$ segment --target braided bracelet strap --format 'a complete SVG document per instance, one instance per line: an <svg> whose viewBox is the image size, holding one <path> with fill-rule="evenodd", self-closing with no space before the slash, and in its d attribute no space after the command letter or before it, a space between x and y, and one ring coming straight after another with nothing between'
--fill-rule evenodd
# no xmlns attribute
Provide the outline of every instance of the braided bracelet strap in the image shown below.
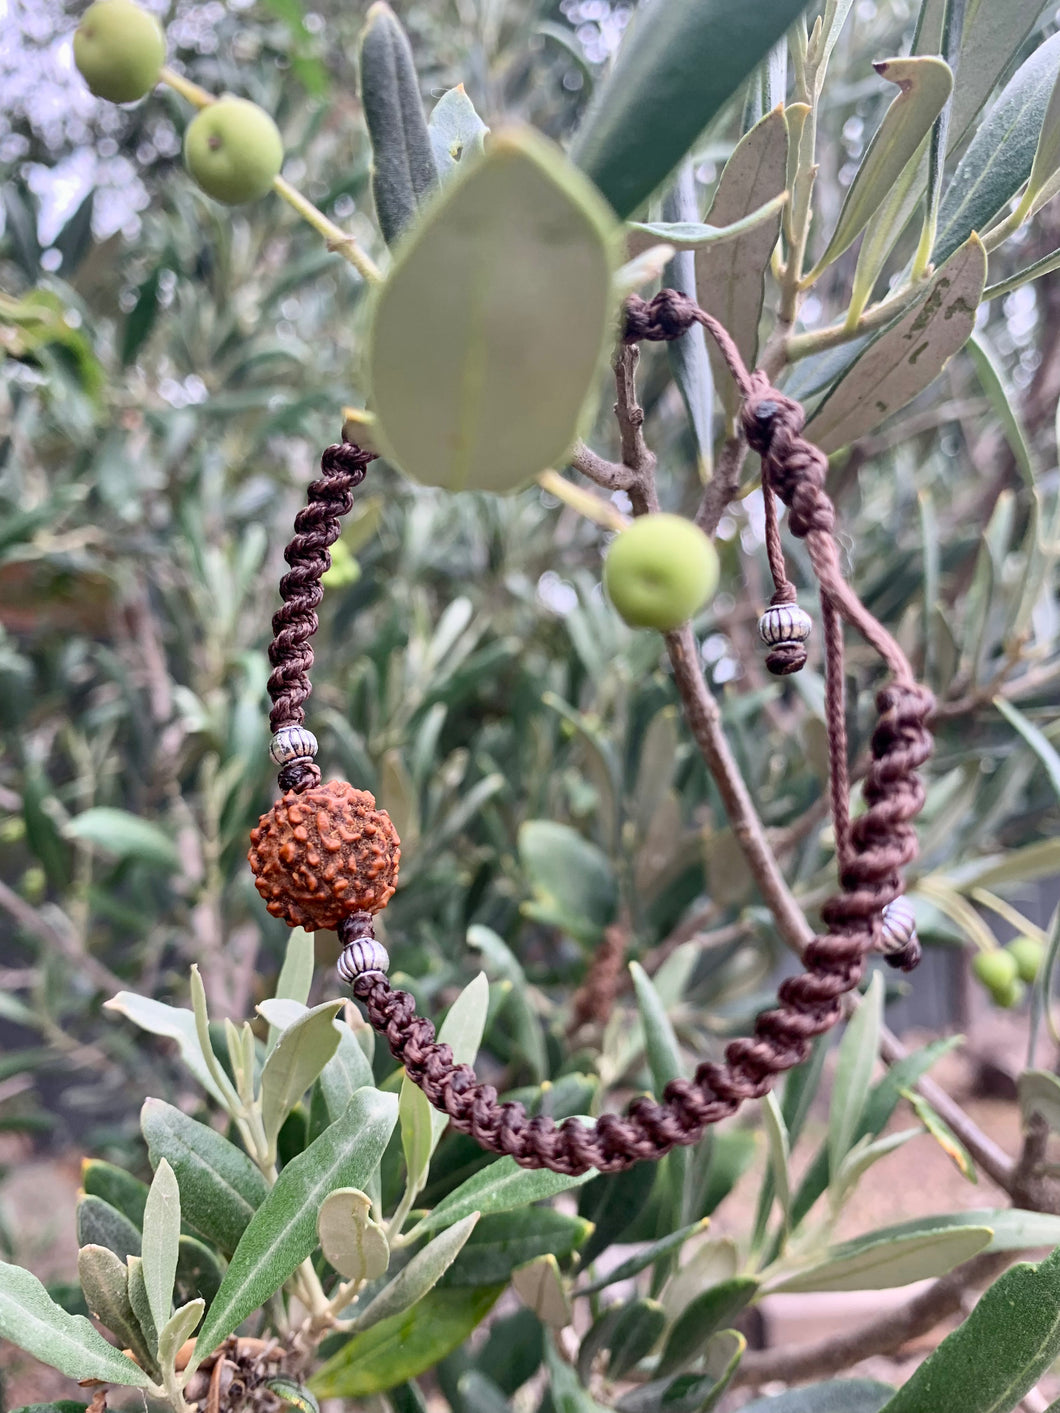
<svg viewBox="0 0 1060 1413"><path fill-rule="evenodd" d="M824 613L833 815L839 864L839 890L821 909L826 930L804 950L804 971L781 984L776 1007L757 1016L753 1036L729 1043L723 1063L703 1062L692 1080L672 1080L658 1102L644 1095L633 1100L623 1115L604 1114L593 1123L528 1115L522 1104L504 1101L436 1039L432 1023L417 1014L413 996L389 985L387 952L373 936L372 915L387 903L396 883L399 847L391 822L369 794L340 781L320 787L313 737L303 727L321 576L331 562L327 553L371 455L352 445L329 447L285 555L292 569L280 585L285 604L275 617L272 649L273 749L285 795L252 833L251 863L270 912L307 928L336 927L344 949L338 969L408 1075L452 1122L487 1150L512 1156L521 1165L575 1175L594 1169L613 1173L700 1140L707 1127L768 1092L776 1077L805 1060L812 1040L839 1021L842 996L859 985L868 951L883 950L891 964L911 968L920 957L911 912L902 897L902 870L917 854L913 823L925 796L916 772L931 754L932 695L916 681L899 644L863 606L843 578L834 536L834 508L824 489L827 458L802 436L803 408L773 388L762 373L748 373L726 331L685 296L664 289L652 302L633 298L627 304L626 340L677 338L698 322L715 337L743 396L742 432L762 461L763 490L789 507L788 528L806 542ZM885 660L893 680L879 692L871 763L863 787L865 811L851 824L842 701L842 620L857 629ZM785 575L775 512L766 518L776 611L791 615L795 589ZM802 666L806 630L785 643L777 665L784 674Z"/></svg>

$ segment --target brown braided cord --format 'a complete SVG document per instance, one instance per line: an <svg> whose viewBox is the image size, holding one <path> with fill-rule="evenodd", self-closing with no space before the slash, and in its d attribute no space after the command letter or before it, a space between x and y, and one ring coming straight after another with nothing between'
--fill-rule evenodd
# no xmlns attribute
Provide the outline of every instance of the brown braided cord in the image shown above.
<svg viewBox="0 0 1060 1413"><path fill-rule="evenodd" d="M650 302L634 297L627 302L626 340L677 338L697 322L714 336L744 397L741 424L747 440L762 458L763 485L785 501L792 533L805 539L824 605L831 774L840 889L821 909L827 931L810 942L804 954L805 971L781 984L776 1008L758 1015L752 1037L734 1041L726 1048L724 1064L703 1062L692 1080L672 1080L659 1103L645 1095L632 1101L624 1115L604 1114L591 1126L573 1117L558 1125L548 1116L529 1117L521 1103L505 1102L465 1064L455 1064L450 1046L436 1042L433 1024L417 1015L413 996L393 989L380 971L358 975L353 988L372 1024L431 1103L487 1150L512 1156L520 1165L577 1175L591 1169L614 1172L699 1140L708 1126L732 1114L744 1100L763 1097L777 1076L805 1060L812 1039L830 1029L841 1016L840 998L859 984L866 955L878 941L883 908L902 892L901 870L916 856L914 821L925 796L916 772L931 754L932 740L926 724L934 706L932 695L917 683L898 643L867 611L843 579L834 536L834 509L823 488L827 462L822 452L802 437L802 407L775 390L763 373L748 373L727 331L685 296L665 289ZM872 740L872 762L863 787L866 811L849 824L849 786L842 698L843 650L840 619L855 627L885 660L895 679L877 695L878 722Z"/></svg>
<svg viewBox="0 0 1060 1413"><path fill-rule="evenodd" d="M295 518L295 534L283 553L290 569L280 582L282 605L273 618L273 638L268 655L273 668L267 686L273 704L269 718L273 733L287 725L301 725L305 719L304 703L312 691L309 673L315 659L311 639L318 626L317 610L324 595L320 580L331 565L330 547L339 538L341 518L353 508L352 490L361 483L375 454L350 443L330 445L321 456L321 477L309 486L306 505ZM282 768L279 777L280 789L302 791L320 782L320 769L313 761L295 761Z"/></svg>

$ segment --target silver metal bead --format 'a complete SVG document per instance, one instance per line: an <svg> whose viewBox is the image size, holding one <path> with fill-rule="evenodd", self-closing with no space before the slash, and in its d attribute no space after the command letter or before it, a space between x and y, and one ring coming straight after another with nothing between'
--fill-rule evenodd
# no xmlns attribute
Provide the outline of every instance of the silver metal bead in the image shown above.
<svg viewBox="0 0 1060 1413"><path fill-rule="evenodd" d="M295 760L315 758L318 750L318 742L313 733L300 725L289 725L282 728L275 733L270 741L269 750L270 758L281 767Z"/></svg>
<svg viewBox="0 0 1060 1413"><path fill-rule="evenodd" d="M880 950L885 953L894 953L902 951L916 939L916 929L915 914L912 906L903 894L884 907L881 924L880 941Z"/></svg>
<svg viewBox="0 0 1060 1413"><path fill-rule="evenodd" d="M814 620L800 607L793 603L772 605L759 619L758 627L760 636L764 643L772 647L787 643L801 643L811 634Z"/></svg>
<svg viewBox="0 0 1060 1413"><path fill-rule="evenodd" d="M368 973L386 974L389 967L389 956L384 946L375 939L362 939L349 943L343 951L337 963L337 970L342 980L351 986L357 976Z"/></svg>

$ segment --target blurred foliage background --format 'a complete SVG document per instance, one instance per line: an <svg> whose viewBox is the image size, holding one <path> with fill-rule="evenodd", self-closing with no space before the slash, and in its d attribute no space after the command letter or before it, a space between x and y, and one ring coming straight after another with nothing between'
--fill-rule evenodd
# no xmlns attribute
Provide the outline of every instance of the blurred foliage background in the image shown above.
<svg viewBox="0 0 1060 1413"><path fill-rule="evenodd" d="M266 916L244 865L247 831L271 801L264 658L284 542L321 448L338 437L343 405L358 405L364 286L276 199L232 212L213 205L185 178L178 152L189 113L167 90L128 110L95 102L75 80L68 47L77 7L9 0L0 70L4 227L0 257L0 840L1 1124L144 1167L134 1124L143 1093L176 1082L168 1055L101 1017L100 1001L117 989L181 997L190 960L201 963L215 1014L246 1015L275 979L287 930ZM504 1089L579 1074L568 1111L587 1110L585 1087L633 1081L643 1058L628 996L619 996L610 1023L574 1025L588 962L611 924L653 974L683 1041L702 1055L745 1026L767 995L781 951L681 717L659 639L625 628L603 598L598 580L605 533L538 488L507 499L422 491L376 462L358 499L325 598L310 716L326 770L374 791L402 833L402 885L386 916L386 940L401 980L434 1010L480 965L501 984L487 1037L486 1072ZM967 947L993 925L1009 936L1014 908L1044 922L1032 885L1060 872L1056 754L1058 483L1053 416L1060 390L1060 284L1051 276L984 305L979 327L995 376L962 352L923 397L832 462L851 575L868 606L898 634L943 704L915 901L928 946ZM275 114L288 148L286 174L378 256L352 50L366 6L332 0L161 4L176 67L212 91L246 94ZM751 484L719 528L724 585L695 626L736 754L798 896L812 909L830 883L822 682L812 667L786 684L767 678L754 639L767 588L760 499ZM402 7L428 101L462 81L487 123L516 114L562 141L606 70L632 7L599 0L416 0ZM860 0L839 42L821 117L818 246L891 95L869 62L908 45L917 6ZM695 444L663 350L645 353L641 387L665 508L692 513L701 492ZM990 261L995 283L1060 245L1060 221L1050 207ZM806 329L829 323L844 308L853 256L832 265L802 309ZM693 156L701 208L741 127L734 110ZM853 750L865 748L872 699L863 691L850 708ZM871 658L854 650L849 670L860 688L874 682ZM1024 733L993 706L999 691L1016 703ZM613 452L614 430L602 413L592 445ZM1057 25L1049 18L1012 58L1010 69Z"/></svg>

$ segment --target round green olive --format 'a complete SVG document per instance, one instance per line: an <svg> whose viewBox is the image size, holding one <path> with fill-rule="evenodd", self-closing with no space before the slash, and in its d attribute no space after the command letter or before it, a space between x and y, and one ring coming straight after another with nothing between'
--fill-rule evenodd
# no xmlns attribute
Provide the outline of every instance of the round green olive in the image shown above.
<svg viewBox="0 0 1060 1413"><path fill-rule="evenodd" d="M991 992L996 993L1017 983L1019 979L1016 959L1007 951L998 949L978 952L972 961L972 970L979 981Z"/></svg>
<svg viewBox="0 0 1060 1413"><path fill-rule="evenodd" d="M1016 937L1005 949L1015 960L1020 981L1030 984L1036 980L1045 955L1045 947L1041 941L1026 935Z"/></svg>
<svg viewBox="0 0 1060 1413"><path fill-rule="evenodd" d="M604 582L608 596L621 617L631 626L670 631L686 621L701 608L717 587L719 573L718 558L710 539L693 522L672 514L658 513L642 516L618 534L610 546L604 566Z"/></svg>
<svg viewBox="0 0 1060 1413"><path fill-rule="evenodd" d="M85 13L73 37L73 50L76 65L92 93L101 98L118 103L135 101L145 96L155 85L165 58L165 35L157 19L130 0L96 0Z"/></svg>
<svg viewBox="0 0 1060 1413"><path fill-rule="evenodd" d="M185 163L190 174L204 192L223 204L234 205L257 200L268 192L281 168L284 154L281 135L270 115L257 105L245 99L227 96L202 109L188 126L184 146Z"/></svg>

